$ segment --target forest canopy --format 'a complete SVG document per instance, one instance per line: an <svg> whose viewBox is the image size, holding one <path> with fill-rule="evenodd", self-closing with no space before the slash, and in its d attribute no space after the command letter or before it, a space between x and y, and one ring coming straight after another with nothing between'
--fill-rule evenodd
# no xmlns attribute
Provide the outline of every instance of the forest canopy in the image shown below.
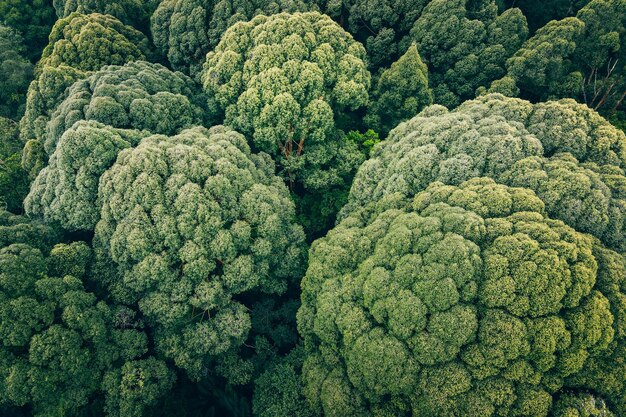
<svg viewBox="0 0 626 417"><path fill-rule="evenodd" d="M15 417L626 417L626 0L0 0L0 415Z"/></svg>

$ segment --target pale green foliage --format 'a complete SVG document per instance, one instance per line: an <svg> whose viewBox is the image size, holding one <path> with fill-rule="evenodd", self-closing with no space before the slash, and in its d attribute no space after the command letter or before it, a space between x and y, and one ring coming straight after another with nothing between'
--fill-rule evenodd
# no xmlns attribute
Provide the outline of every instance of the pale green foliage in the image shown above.
<svg viewBox="0 0 626 417"><path fill-rule="evenodd" d="M339 217L395 191L411 197L435 181L456 185L472 177L488 176L504 184L532 189L545 202L547 213L552 217L563 221L580 231L590 233L601 239L605 245L620 251L626 250L626 195L623 190L626 185L626 136L589 108L570 100L535 104L498 95L488 95L465 103L452 113L439 106L431 106L409 121L401 124L391 132L387 140L374 149L372 158L363 164L355 177L347 204Z"/></svg>
<svg viewBox="0 0 626 417"><path fill-rule="evenodd" d="M246 293L279 294L285 291L287 284L301 273L304 254L302 229L294 221L294 207L286 187L274 173L274 165L266 154L252 154L243 136L228 128L217 126L208 130L197 126L172 137L156 135L145 139L135 148L121 151L114 166L101 177L98 196L102 204L101 220L96 227L95 243L101 258L109 258L117 264L119 275L110 278L109 286L113 296L126 303L136 303L153 330L157 350L197 380L206 373L222 373L238 382L245 382L252 366L237 356L237 351L246 339L251 325L249 307L235 296Z"/></svg>
<svg viewBox="0 0 626 417"><path fill-rule="evenodd" d="M555 218L562 220L579 231L589 233L600 238L608 246L626 252L626 177L623 170L613 166L600 167L595 164L581 164L570 154L562 154L549 158L532 157L518 161L508 170L497 177L498 181L513 186L533 189L545 203L547 212Z"/></svg>
<svg viewBox="0 0 626 417"><path fill-rule="evenodd" d="M93 121L79 121L62 135L54 152L50 157L48 166L42 169L31 185L30 192L24 201L26 213L33 216L40 216L49 222L56 221L64 228L70 230L93 230L99 218L99 207L97 203L98 181L105 171L113 165L119 152L127 148L136 146L149 133L133 130L116 129Z"/></svg>
<svg viewBox="0 0 626 417"><path fill-rule="evenodd" d="M336 132L335 120L352 110L358 109L367 103L370 75L366 68L364 48L328 17L317 13L297 13L255 17L250 22L234 24L224 35L216 49L208 54L202 77L205 90L210 98L209 108L225 114L225 122L248 137L255 148L271 154L291 181L297 181L312 189L326 188L343 183L345 178L360 161L352 144Z"/></svg>
<svg viewBox="0 0 626 417"><path fill-rule="evenodd" d="M468 99L474 98L479 87L488 87L492 81L505 75L505 61L521 46L528 34L526 20L519 9L510 9L498 16L495 0L483 0L469 3L464 0L433 0L427 5L411 31L411 37L430 70L429 78L433 91L435 103L453 107Z"/></svg>
<svg viewBox="0 0 626 417"><path fill-rule="evenodd" d="M303 282L302 306L298 314L298 325L309 353L303 365L304 393L318 414L333 416L546 416L552 403L551 394L563 386L565 378L581 370L588 355L603 351L614 338L613 319L607 298L595 289L597 265L592 253L594 239L544 215L544 203L530 190L499 185L487 178L476 178L454 187L436 182L410 200L394 193L357 211L338 224L326 237L314 242L310 255L309 268Z"/></svg>
<svg viewBox="0 0 626 417"><path fill-rule="evenodd" d="M382 73L372 94L372 102L368 109L368 114L365 119L366 125L385 136L396 126L401 122L414 116L426 106L432 104L432 93L428 85L428 69L421 59L414 43L401 58Z"/></svg>
<svg viewBox="0 0 626 417"><path fill-rule="evenodd" d="M174 69L183 71L194 76L198 74L202 68L206 54L217 46L223 33L236 22L246 21L259 14L272 15L283 11L287 12L304 11L309 9L306 1L294 0L162 0L151 19L151 28L155 44L162 54L166 56Z"/></svg>
<svg viewBox="0 0 626 417"><path fill-rule="evenodd" d="M135 61L122 66L106 66L86 79L78 81L67 90L65 100L57 107L46 127L44 145L46 152L50 155L55 151L57 143L65 131L79 120L93 120L117 128L129 128L167 135L176 134L181 130L205 122L202 107L206 100L199 87L188 77L178 72L172 72L163 66L142 61Z"/></svg>
<svg viewBox="0 0 626 417"><path fill-rule="evenodd" d="M554 417L613 417L615 416L607 407L603 400L597 398L590 394L580 394L576 395L572 394L563 394L556 403L552 415Z"/></svg>
<svg viewBox="0 0 626 417"><path fill-rule="evenodd" d="M473 177L490 176L503 171L516 161L525 157L542 154L542 146L539 140L524 129L520 123L510 123L503 117L491 116L472 111L474 106L468 105L451 113L439 105L429 107L413 118L392 130L388 138L372 150L372 157L361 166L353 182L348 203L341 212L345 214L370 202L375 201L390 193L399 192L405 195L414 195L423 190L432 182L439 181L449 184L458 184Z"/></svg>
<svg viewBox="0 0 626 417"><path fill-rule="evenodd" d="M20 136L24 142L31 140L38 140L45 135L45 127L52 113L55 109L63 100L65 91L69 87L77 80L86 77L88 73L66 65L62 65L58 67L45 67L40 70L38 75L31 83L28 90L27 97L25 115L20 121Z"/></svg>
<svg viewBox="0 0 626 417"><path fill-rule="evenodd" d="M78 80L87 77L91 71L96 71L107 65L122 65L127 62L146 59L151 56L148 39L136 29L125 25L110 15L72 13L68 17L57 21L50 35L50 42L44 51L36 70L36 78L31 84L28 91L25 114L20 123L20 134L23 141L35 140L43 141L46 125L55 109L65 98L66 89ZM37 167L45 166L46 161L27 159L23 164L33 177L38 173ZM30 156L35 156L39 153L31 153Z"/></svg>
<svg viewBox="0 0 626 417"><path fill-rule="evenodd" d="M83 71L92 71L97 70L106 65L121 65L132 60L143 59L151 55L147 38L143 34L132 27L125 25L113 16L96 13L88 14L72 13L68 17L58 20L55 24L49 37L49 43L43 52L39 67L67 65Z"/></svg>
<svg viewBox="0 0 626 417"><path fill-rule="evenodd" d="M96 203L98 182L101 175L114 163L118 153L123 149L136 146L142 138L151 134L174 134L185 128L202 123L204 119L201 107L204 97L192 80L180 73L173 73L160 65L138 61L122 66L108 66L85 79L77 81L66 93L67 98L59 105L47 125L44 146L50 157L47 167L41 171L31 186L31 191L25 202L27 212L32 215L41 215L48 221L57 221L68 230L93 230L99 217L99 208Z"/></svg>

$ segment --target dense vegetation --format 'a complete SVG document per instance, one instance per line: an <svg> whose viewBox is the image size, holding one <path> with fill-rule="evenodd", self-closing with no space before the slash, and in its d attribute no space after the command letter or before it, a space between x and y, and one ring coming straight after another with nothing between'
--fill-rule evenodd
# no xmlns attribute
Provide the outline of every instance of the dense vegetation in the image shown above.
<svg viewBox="0 0 626 417"><path fill-rule="evenodd" d="M13 416L452 417L626 417L626 0L0 0L0 285L0 415Z"/></svg>

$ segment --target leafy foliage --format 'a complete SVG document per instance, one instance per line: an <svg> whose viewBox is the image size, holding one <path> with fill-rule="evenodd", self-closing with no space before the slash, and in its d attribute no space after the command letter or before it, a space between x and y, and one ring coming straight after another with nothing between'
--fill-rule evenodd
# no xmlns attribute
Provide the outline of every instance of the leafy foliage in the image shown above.
<svg viewBox="0 0 626 417"><path fill-rule="evenodd" d="M57 221L67 230L93 230L99 218L99 207L97 203L98 181L105 171L113 165L119 153L124 149L136 146L142 138L149 135L145 132L117 129L95 122L80 121L72 126L61 138L55 152L51 155L48 166L42 169L33 182L29 193L24 201L25 209L29 215L42 217L47 221Z"/></svg>
<svg viewBox="0 0 626 417"><path fill-rule="evenodd" d="M123 25L120 21L110 15L73 13L66 18L58 20L50 35L50 42L44 50L42 58L37 67L36 78L29 87L25 115L20 122L20 136L24 142L35 140L43 142L45 135L46 126L55 109L64 100L66 89L76 81L89 76L90 72L100 70L103 66L113 64L118 65L152 56L147 38L132 27ZM37 169L45 166L45 161L28 159L22 162L33 178L37 173ZM41 156L40 152L31 152L28 156L35 157ZM31 148L39 150L40 144L30 144Z"/></svg>
<svg viewBox="0 0 626 417"><path fill-rule="evenodd" d="M304 11L308 9L307 2L299 0L220 0L216 1L202 0L162 0L151 19L151 27L155 44L162 54L166 56L174 69L180 70L193 76L198 75L202 68L206 54L217 46L223 33L232 25L240 21L246 21L259 14L265 14L269 15L281 12L289 12Z"/></svg>
<svg viewBox="0 0 626 417"><path fill-rule="evenodd" d="M18 118L24 113L25 94L32 76L33 66L24 56L26 49L23 43L23 39L19 33L8 27L0 25L0 70L3 76L0 82L0 117Z"/></svg>
<svg viewBox="0 0 626 417"><path fill-rule="evenodd" d="M382 73L372 94L372 102L368 109L368 114L365 119L366 124L384 136L399 123L412 117L433 101L432 93L428 85L428 69L421 59L414 43L401 58Z"/></svg>
<svg viewBox="0 0 626 417"><path fill-rule="evenodd" d="M255 150L266 152L276 160L279 170L293 190L305 189L297 193L300 197L305 192L316 195L318 202L324 194L330 200L313 212L312 217L321 216L321 223L327 223L345 198L346 184L363 157L353 142L346 139L335 123L367 104L370 75L366 68L364 48L328 17L317 13L283 14L268 16L258 16L248 22L240 22L229 28L214 51L208 53L202 76L205 91L209 99L209 110L228 125L245 135Z"/></svg>
<svg viewBox="0 0 626 417"><path fill-rule="evenodd" d="M625 232L626 216L623 186L626 182L624 171L626 160L626 136L590 109L571 100L533 104L517 99L509 99L499 95L490 95L465 103L452 113L439 106L429 107L414 118L393 130L387 140L374 150L373 158L363 164L355 178L347 205L343 208L341 216L391 193L398 192L412 197L435 181L456 185L473 177L488 176L507 185L532 189L543 200L549 215L566 223L577 230L595 235L610 247L622 251L626 250Z"/></svg>
<svg viewBox="0 0 626 417"><path fill-rule="evenodd" d="M492 81L504 76L506 60L522 45L528 34L526 19L519 9L510 9L498 16L495 0L485 0L470 2L463 0L434 0L429 2L411 30L411 37L415 42L421 56L428 65L430 70L429 79L432 87L435 102L449 107L455 107L465 100L474 98L479 87L488 87Z"/></svg>
<svg viewBox="0 0 626 417"><path fill-rule="evenodd" d="M227 128L219 126L211 129L193 128L173 137L155 136L145 139L135 148L122 151L115 165L100 179L99 194L102 204L101 219L96 228L95 240L100 256L111 259L119 266L119 275L110 279L111 294L120 301L136 303L153 330L157 350L187 371L193 379L217 372L237 383L246 382L251 365L236 355L251 328L250 305L240 301L245 293L280 294L286 290L288 282L298 276L303 265L303 231L294 221L294 208L287 189L279 178L273 175L273 164L266 154L252 154L243 136Z"/></svg>
<svg viewBox="0 0 626 417"><path fill-rule="evenodd" d="M388 415L443 416L462 415L545 416L551 405L551 393L563 386L564 378L581 370L588 355L605 349L614 337L608 299L594 288L597 265L592 253L593 239L545 216L543 203L531 190L502 186L487 178L477 178L452 187L436 182L407 202L400 194L392 194L350 215L312 247L307 274L303 280L302 306L298 314L299 328L309 352L303 366L304 393L319 415Z"/></svg>
<svg viewBox="0 0 626 417"><path fill-rule="evenodd" d="M88 403L90 399L99 393L101 381L120 365L123 370L137 362L129 362L147 353L147 339L140 322L133 318L135 313L125 307L107 305L85 289L82 280L86 275L91 258L91 249L83 242L55 245L50 251L50 242L44 239L45 234L31 235L30 239L23 239L24 232L38 226L20 222L19 218L4 217L2 228L8 228L13 232L0 250L0 332L2 336L0 344L0 402L21 406L30 404L35 416L46 416L74 414ZM129 386L130 380L119 383L119 390L126 393L131 389L136 397L123 399L125 404L140 411L142 406L151 402L150 391L159 396L169 386L166 377L157 384L146 379L141 385ZM40 244L34 247L24 242L31 239ZM123 415L142 415L138 412ZM156 359L145 359L161 364Z"/></svg>
<svg viewBox="0 0 626 417"><path fill-rule="evenodd" d="M516 7L522 10L528 21L529 27L532 33L552 20L557 20L575 15L577 11L587 4L590 0L507 0L503 1L506 7Z"/></svg>
<svg viewBox="0 0 626 417"><path fill-rule="evenodd" d="M544 100L548 98L571 97L587 104L594 109L610 112L621 110L622 103L626 95L626 58L624 45L626 44L626 3L622 0L593 0L578 12L576 16L557 21L550 21L522 46L507 63L507 76L495 84L491 90L524 97L534 100ZM503 89L502 84L510 86Z"/></svg>
<svg viewBox="0 0 626 417"><path fill-rule="evenodd" d="M0 0L0 295L0 416L87 417L252 417L609 417L626 415L626 141L623 102L626 97L626 0L88 0Z"/></svg>
<svg viewBox="0 0 626 417"><path fill-rule="evenodd" d="M342 24L358 40L365 45L369 58L369 62L374 69L388 66L399 58L410 45L409 33L414 23L418 19L429 0L374 1L368 0L347 0L343 1L329 0L316 0L315 2L323 12Z"/></svg>
<svg viewBox="0 0 626 417"><path fill-rule="evenodd" d="M22 169L21 162L21 152L22 144L19 140L19 132L17 123L9 119L0 117L0 203L5 210L16 213L22 212L22 201L27 192L29 184L27 173Z"/></svg>
<svg viewBox="0 0 626 417"><path fill-rule="evenodd" d="M84 14L97 13L112 15L121 21L129 25L132 25L145 32L149 26L148 22L150 13L157 7L159 1L153 0L143 1L137 0L53 0L53 4L58 18L63 18L68 16L74 12L79 12Z"/></svg>
<svg viewBox="0 0 626 417"><path fill-rule="evenodd" d="M589 394L581 394L577 395L571 394L567 394L560 397L554 407L555 411L552 413L556 417L614 417L614 415L602 400L595 397Z"/></svg>
<svg viewBox="0 0 626 417"><path fill-rule="evenodd" d="M37 61L40 57L41 53L47 42L50 31L54 23L54 10L52 6L53 0L0 0L0 23L8 26L18 31L24 38L25 44L27 48L27 56L33 62Z"/></svg>
<svg viewBox="0 0 626 417"><path fill-rule="evenodd" d="M101 175L114 163L118 153L123 149L136 146L140 140L151 133L174 134L187 127L203 123L204 117L201 106L205 100L192 80L180 73L173 73L160 65L139 61L122 66L107 66L86 79L77 81L66 93L67 98L57 107L46 127L43 146L50 157L48 166L41 171L31 187L31 191L25 202L28 214L41 215L48 221L58 221L67 230L93 230L99 217L99 208L96 203L98 182Z"/></svg>

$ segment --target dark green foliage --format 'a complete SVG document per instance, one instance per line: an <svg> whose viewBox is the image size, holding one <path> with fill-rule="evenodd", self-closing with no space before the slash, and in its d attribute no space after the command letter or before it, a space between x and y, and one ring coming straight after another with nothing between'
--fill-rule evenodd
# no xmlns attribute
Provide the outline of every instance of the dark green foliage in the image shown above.
<svg viewBox="0 0 626 417"><path fill-rule="evenodd" d="M276 359L267 366L267 370L255 380L255 388L253 400L253 412L256 417L286 417L290 416L311 417L315 415L309 407L303 395L303 387L300 376L305 354L304 347L300 346L291 351L287 356Z"/></svg>
<svg viewBox="0 0 626 417"><path fill-rule="evenodd" d="M609 114L622 109L622 104L626 95L626 2L622 0L592 0L573 17L550 22L536 32L507 63L507 76L493 85L491 90L535 100L543 100L556 97L571 97L587 104L592 108Z"/></svg>
<svg viewBox="0 0 626 417"><path fill-rule="evenodd" d="M10 119L0 116L0 157L7 157L16 153L20 153L23 145L19 139L19 128L18 123Z"/></svg>
<svg viewBox="0 0 626 417"><path fill-rule="evenodd" d="M33 66L24 56L26 50L21 35L16 31L6 26L0 25L0 72L4 75L0 79L0 117L6 117L17 119L23 114L28 85L32 78Z"/></svg>
<svg viewBox="0 0 626 417"><path fill-rule="evenodd" d="M140 322L133 321L133 312L124 307L109 306L85 290L81 281L91 260L91 250L84 242L56 245L46 257L39 249L20 243L0 248L0 333L1 337L0 352L2 359L0 367L0 402L18 406L31 405L35 416L73 415L100 391L100 385L104 377L108 400L121 402L135 413L125 410L121 413L110 412L109 415L140 416L143 405L152 403L171 383L171 376L163 363L151 358L137 362L133 360L147 353L147 339ZM121 367L122 378L118 383L121 399L113 399L111 375L121 372L116 367ZM157 367L159 382L150 378L150 369L136 368L145 362ZM128 316L132 321L123 320Z"/></svg>
<svg viewBox="0 0 626 417"><path fill-rule="evenodd" d="M155 9L159 2L158 0L57 0L53 0L53 4L58 18L63 18L68 16L74 12L79 12L84 14L95 13L107 14L115 17L126 24L131 25L147 34L149 29L149 19L151 12Z"/></svg>
<svg viewBox="0 0 626 417"><path fill-rule="evenodd" d="M432 104L433 98L428 82L428 69L421 59L414 43L401 58L382 73L372 94L372 102L369 106L365 121L366 125L374 129L384 137L396 126L401 122L414 116L426 106Z"/></svg>
<svg viewBox="0 0 626 417"><path fill-rule="evenodd" d="M474 98L479 87L487 87L495 80L504 75L506 60L522 45L528 33L526 20L519 9L510 9L498 16L495 0L487 0L468 2L462 0L434 0L429 2L411 30L411 38L416 43L419 53L429 67L429 80L432 87L435 102L450 107L455 107L465 100Z"/></svg>
<svg viewBox="0 0 626 417"><path fill-rule="evenodd" d="M575 15L579 10L589 2L589 0L504 0L503 2L506 8L516 7L522 10L528 21L529 28L532 33L552 20L557 20Z"/></svg>
<svg viewBox="0 0 626 417"><path fill-rule="evenodd" d="M102 384L106 397L106 411L108 416L140 417L144 415L144 408L155 405L158 399L171 389L175 378L165 363L154 358L148 358L142 360L128 361L121 368L115 369L107 373Z"/></svg>
<svg viewBox="0 0 626 417"><path fill-rule="evenodd" d="M17 123L9 119L0 116L0 204L2 208L11 212L18 213L22 211L22 202L27 192L29 184L27 172L22 169L21 160L21 152L22 144L19 138L19 131Z"/></svg>
<svg viewBox="0 0 626 417"><path fill-rule="evenodd" d="M23 216L13 214L4 210L0 210L0 247L5 247L14 244L23 244L37 249L48 254L54 244L58 242L60 238L60 233L55 227L43 224L35 221L31 221Z"/></svg>
<svg viewBox="0 0 626 417"><path fill-rule="evenodd" d="M304 11L309 9L305 1L295 0L179 0L162 0L151 19L151 29L155 44L162 54L166 56L173 68L194 76L198 75L204 62L206 54L217 46L223 33L236 22L246 21L259 14L275 14L283 11L287 12Z"/></svg>
<svg viewBox="0 0 626 417"><path fill-rule="evenodd" d="M330 16L354 35L357 40L364 44L368 52L369 62L373 69L386 67L399 58L407 49L411 42L407 35L424 8L430 0L385 0L381 1L363 0L314 0L322 12Z"/></svg>
<svg viewBox="0 0 626 417"><path fill-rule="evenodd" d="M24 38L27 49L27 56L33 63L40 59L41 52L47 43L49 34L55 20L54 10L52 6L53 0L0 0L0 22L17 30Z"/></svg>
<svg viewBox="0 0 626 417"><path fill-rule="evenodd" d="M27 172L23 170L21 163L21 155L17 153L4 158L0 158L0 205L5 209L14 213L19 213L23 211L22 201L28 192L29 181Z"/></svg>

